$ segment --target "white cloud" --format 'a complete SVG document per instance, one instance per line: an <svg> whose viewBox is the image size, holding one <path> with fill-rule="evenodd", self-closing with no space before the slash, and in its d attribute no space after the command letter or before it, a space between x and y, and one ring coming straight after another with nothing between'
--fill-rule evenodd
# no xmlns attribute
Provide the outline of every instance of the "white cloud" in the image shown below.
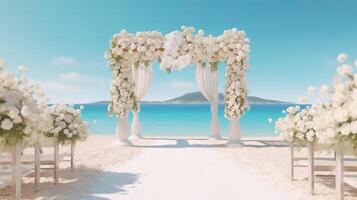
<svg viewBox="0 0 357 200"><path fill-rule="evenodd" d="M62 56L55 58L52 60L52 64L55 66L75 66L79 64L77 62L74 58L65 56Z"/></svg>
<svg viewBox="0 0 357 200"><path fill-rule="evenodd" d="M84 77L80 74L76 72L70 72L68 73L59 74L58 76L58 79L62 80L71 81L79 81L84 79Z"/></svg>
<svg viewBox="0 0 357 200"><path fill-rule="evenodd" d="M56 80L49 80L47 81L43 81L39 82L39 83L45 91L47 91L50 93L60 93L58 94L64 93L81 92L82 92L81 88L75 85L73 85L63 82Z"/></svg>
<svg viewBox="0 0 357 200"><path fill-rule="evenodd" d="M170 87L181 90L195 89L197 88L196 84L192 83L194 82L189 81L185 81L181 80L182 81L178 80L180 81L173 81L168 83Z"/></svg>
<svg viewBox="0 0 357 200"><path fill-rule="evenodd" d="M78 103L85 103L108 99L110 92L110 79L99 78L80 74L76 72L70 72L57 75L55 78L38 82L43 89L46 96L50 98L50 103L67 103L71 102Z"/></svg>

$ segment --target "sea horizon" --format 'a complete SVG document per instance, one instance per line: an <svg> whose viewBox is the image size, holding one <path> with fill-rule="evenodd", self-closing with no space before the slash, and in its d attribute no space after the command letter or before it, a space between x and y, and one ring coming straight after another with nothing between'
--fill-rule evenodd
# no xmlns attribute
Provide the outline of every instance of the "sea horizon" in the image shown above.
<svg viewBox="0 0 357 200"><path fill-rule="evenodd" d="M141 134L144 136L210 136L210 122L211 116L210 109L210 105L205 103L186 103L182 104L168 103L143 103L139 114L141 125ZM242 137L273 136L278 136L275 133L275 121L279 118L284 116L282 111L289 107L298 105L303 107L307 104L251 104L251 108L241 119L241 133ZM79 108L80 105L84 105L82 112L83 119L88 122L91 135L115 135L115 131L117 120L115 116L109 117L107 110L108 103L97 104L92 104L75 104L75 108ZM221 136L228 136L228 120L224 116L224 105L220 103L218 114L220 129ZM132 114L130 111L129 118L129 124L132 120ZM268 122L271 117L272 121Z"/></svg>

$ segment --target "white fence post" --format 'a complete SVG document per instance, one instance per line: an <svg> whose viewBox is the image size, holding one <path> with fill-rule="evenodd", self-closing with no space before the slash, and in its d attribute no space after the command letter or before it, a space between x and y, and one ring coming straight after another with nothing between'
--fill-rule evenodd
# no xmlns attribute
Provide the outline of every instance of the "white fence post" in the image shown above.
<svg viewBox="0 0 357 200"><path fill-rule="evenodd" d="M341 146L338 146L336 152L336 170L335 183L337 198L337 200L343 200L344 198L344 154Z"/></svg>

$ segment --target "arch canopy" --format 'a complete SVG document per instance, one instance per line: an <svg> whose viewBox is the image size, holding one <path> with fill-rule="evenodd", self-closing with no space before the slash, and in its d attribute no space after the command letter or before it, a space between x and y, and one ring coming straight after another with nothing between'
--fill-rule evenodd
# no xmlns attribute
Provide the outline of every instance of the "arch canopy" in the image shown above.
<svg viewBox="0 0 357 200"><path fill-rule="evenodd" d="M198 68L208 68L212 73L216 72L219 62L225 63L226 67L226 82L224 94L225 98L225 117L231 119L239 118L249 107L247 99L247 93L246 72L249 67L248 63L250 48L250 41L246 36L245 32L235 28L224 31L221 35L214 37L211 35L205 37L203 29L196 31L195 28L182 26L180 30L173 31L165 35L156 31L129 33L125 30L113 36L105 56L112 71L112 83L111 92L108 110L111 115L116 115L119 117L123 117L127 116L130 110L135 112L140 109L139 104L140 98L137 97L136 86L138 82L134 80L136 71L140 68L144 68L151 69L153 63L160 62L160 68L169 72L182 69L191 64L195 65ZM201 85L201 88L206 87Z"/></svg>

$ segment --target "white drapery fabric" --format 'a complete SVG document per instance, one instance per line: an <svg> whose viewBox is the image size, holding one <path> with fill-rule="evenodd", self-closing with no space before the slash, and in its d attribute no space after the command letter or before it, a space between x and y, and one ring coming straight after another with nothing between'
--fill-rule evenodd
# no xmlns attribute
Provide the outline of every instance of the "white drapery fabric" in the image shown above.
<svg viewBox="0 0 357 200"><path fill-rule="evenodd" d="M131 134L130 139L133 139L142 138L140 131L141 128L139 116L140 108L140 102L147 93L149 89L151 83L152 77L152 66L150 65L147 67L143 65L139 65L138 69L133 70L133 78L135 85L135 94L137 98L138 104L138 110L135 112L133 112L133 119L131 127Z"/></svg>
<svg viewBox="0 0 357 200"><path fill-rule="evenodd" d="M217 71L213 71L211 70L211 66L207 63L204 67L200 66L196 66L196 79L198 86L199 89L207 100L210 102L211 108L211 136L209 136L213 139L221 139L219 132L218 108L218 97L217 76Z"/></svg>

